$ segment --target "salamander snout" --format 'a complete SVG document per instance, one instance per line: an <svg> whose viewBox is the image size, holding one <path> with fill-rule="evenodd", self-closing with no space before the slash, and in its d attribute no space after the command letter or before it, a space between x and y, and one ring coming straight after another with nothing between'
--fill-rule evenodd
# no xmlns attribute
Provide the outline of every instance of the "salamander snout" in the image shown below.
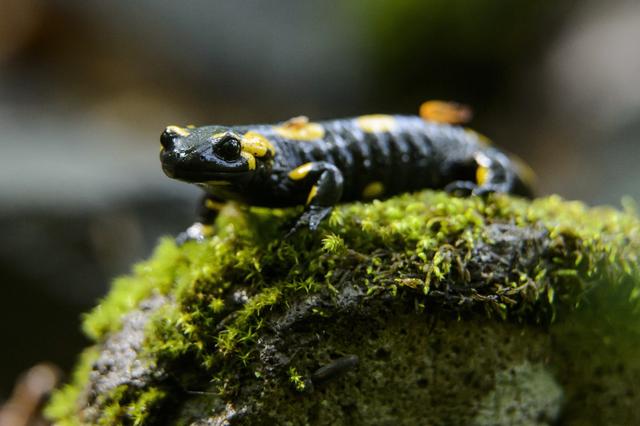
<svg viewBox="0 0 640 426"><path fill-rule="evenodd" d="M181 137L185 137L189 136L190 132L186 129L178 126L173 125L167 127L163 132L160 137L160 141L163 148L167 151L171 151L175 146L176 140Z"/></svg>
<svg viewBox="0 0 640 426"><path fill-rule="evenodd" d="M162 146L165 150L171 150L174 146L174 140L176 136L176 135L171 133L166 130L161 134L160 138L160 142Z"/></svg>

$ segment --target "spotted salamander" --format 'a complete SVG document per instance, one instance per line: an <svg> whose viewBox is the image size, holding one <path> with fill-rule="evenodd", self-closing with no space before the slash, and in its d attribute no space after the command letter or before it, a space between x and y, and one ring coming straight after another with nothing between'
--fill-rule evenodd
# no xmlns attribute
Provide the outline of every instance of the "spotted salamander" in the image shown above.
<svg viewBox="0 0 640 426"><path fill-rule="evenodd" d="M429 120L424 117L376 114L336 120L313 122L304 117L298 117L273 125L219 126L188 127L168 126L161 135L161 160L163 170L169 177L195 184L206 191L199 212L200 220L187 231L187 239L200 239L209 234L218 211L226 201L232 200L254 206L281 207L304 205L305 209L289 233L305 227L314 231L337 203L358 200L369 200L424 188L440 188L450 192L481 195L493 192L506 192L529 196L531 192L526 177L516 161L489 144L486 138L467 128Z"/></svg>

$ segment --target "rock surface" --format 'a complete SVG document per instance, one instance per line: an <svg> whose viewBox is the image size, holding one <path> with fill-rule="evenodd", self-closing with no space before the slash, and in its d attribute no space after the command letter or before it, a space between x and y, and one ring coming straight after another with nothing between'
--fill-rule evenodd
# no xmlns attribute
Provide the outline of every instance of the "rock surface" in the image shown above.
<svg viewBox="0 0 640 426"><path fill-rule="evenodd" d="M425 192L372 203L340 206L317 234L302 232L286 242L280 238L293 212L228 209L217 222L218 234L209 241L176 247L171 240L162 241L152 259L136 266L131 276L116 280L111 294L85 319L85 332L96 342L81 358L73 382L55 394L47 411L61 425L101 424L256 425L464 425L639 424L637 406L640 401L640 335L638 301L640 294L640 222L634 213L590 208L553 197L530 202L498 194L487 199L455 198L436 192Z"/></svg>

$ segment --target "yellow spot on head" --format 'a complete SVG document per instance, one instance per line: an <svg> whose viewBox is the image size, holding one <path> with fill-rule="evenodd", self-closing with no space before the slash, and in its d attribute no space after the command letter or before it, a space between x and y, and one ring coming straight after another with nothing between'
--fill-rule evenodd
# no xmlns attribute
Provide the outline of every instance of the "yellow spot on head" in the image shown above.
<svg viewBox="0 0 640 426"><path fill-rule="evenodd" d="M379 181L375 181L370 183L363 189L362 194L362 198L367 199L373 199L383 195L385 189L383 184Z"/></svg>
<svg viewBox="0 0 640 426"><path fill-rule="evenodd" d="M287 139L300 140L304 141L315 140L323 138L325 134L324 128L318 123L309 122L308 118L305 116L297 116L283 123L279 126L275 126L273 129L277 134Z"/></svg>
<svg viewBox="0 0 640 426"><path fill-rule="evenodd" d="M306 203L308 206L316 195L317 195L318 189L317 185L313 185L308 195Z"/></svg>
<svg viewBox="0 0 640 426"><path fill-rule="evenodd" d="M241 151L241 156L245 158L247 161L249 170L255 170L256 166L256 161L254 156L250 153L245 151Z"/></svg>
<svg viewBox="0 0 640 426"><path fill-rule="evenodd" d="M173 125L169 125L171 126L166 127L165 132L175 134L180 136L185 137L190 135L190 132L186 129L179 126Z"/></svg>
<svg viewBox="0 0 640 426"><path fill-rule="evenodd" d="M478 166L476 170L476 183L481 186L485 184L488 180L490 176L490 169L486 167L482 166Z"/></svg>
<svg viewBox="0 0 640 426"><path fill-rule="evenodd" d="M275 153L275 149L271 143L267 138L262 135L254 131L250 131L244 134L240 140L242 151L253 155L257 157L263 157L269 154L274 157Z"/></svg>
<svg viewBox="0 0 640 426"><path fill-rule="evenodd" d="M394 117L390 115L378 114L374 114L370 115L366 115L358 117L355 121L357 126L362 130L369 133L386 132L392 131L396 126L396 121Z"/></svg>
<svg viewBox="0 0 640 426"><path fill-rule="evenodd" d="M445 101L431 100L423 103L420 107L419 115L425 120L441 123L454 124L459 124L469 122L473 116L471 109L467 106L458 103Z"/></svg>
<svg viewBox="0 0 640 426"><path fill-rule="evenodd" d="M305 178L313 167L313 162L309 162L297 167L291 171L290 171L288 175L290 179L295 180L300 180Z"/></svg>

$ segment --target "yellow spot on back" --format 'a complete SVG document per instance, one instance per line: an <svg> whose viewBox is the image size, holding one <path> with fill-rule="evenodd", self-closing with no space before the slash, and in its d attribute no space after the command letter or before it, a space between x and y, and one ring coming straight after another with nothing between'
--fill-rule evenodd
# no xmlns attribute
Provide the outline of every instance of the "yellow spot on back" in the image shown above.
<svg viewBox="0 0 640 426"><path fill-rule="evenodd" d="M277 134L287 139L306 141L320 139L324 137L325 133L323 126L318 123L310 122L306 116L297 116L283 123L279 126L275 126L273 129Z"/></svg>
<svg viewBox="0 0 640 426"><path fill-rule="evenodd" d="M481 186L485 184L488 180L490 175L490 169L486 167L482 166L479 166L476 170L476 183Z"/></svg>
<svg viewBox="0 0 640 426"><path fill-rule="evenodd" d="M308 195L306 203L308 206L310 203L317 194L318 190L318 186L317 185L313 185Z"/></svg>
<svg viewBox="0 0 640 426"><path fill-rule="evenodd" d="M190 135L190 132L186 129L179 126L173 125L169 125L171 126L166 127L165 132L170 133L176 134L180 136L185 137Z"/></svg>
<svg viewBox="0 0 640 426"><path fill-rule="evenodd" d="M241 156L245 158L247 161L249 170L254 170L256 167L256 161L254 156L250 153L245 151L241 151Z"/></svg>
<svg viewBox="0 0 640 426"><path fill-rule="evenodd" d="M358 127L362 130L369 133L386 132L392 131L396 125L396 121L394 117L390 115L380 114L374 114L370 115L366 115L356 118L355 122Z"/></svg>
<svg viewBox="0 0 640 426"><path fill-rule="evenodd" d="M240 140L241 146L242 151L253 155L257 157L263 157L269 154L274 157L275 153L275 149L269 140L258 132L250 131L244 134Z"/></svg>
<svg viewBox="0 0 640 426"><path fill-rule="evenodd" d="M295 180L300 180L305 178L313 167L313 163L312 162L308 162L290 171L288 175L290 179Z"/></svg>
<svg viewBox="0 0 640 426"><path fill-rule="evenodd" d="M362 194L362 198L367 199L372 199L376 198L380 196L384 193L385 189L383 183L378 181L375 181L370 183L363 189Z"/></svg>
<svg viewBox="0 0 640 426"><path fill-rule="evenodd" d="M458 103L435 100L425 102L420 106L419 115L425 120L441 123L456 124L466 123L470 121L473 115L471 109L467 106Z"/></svg>

